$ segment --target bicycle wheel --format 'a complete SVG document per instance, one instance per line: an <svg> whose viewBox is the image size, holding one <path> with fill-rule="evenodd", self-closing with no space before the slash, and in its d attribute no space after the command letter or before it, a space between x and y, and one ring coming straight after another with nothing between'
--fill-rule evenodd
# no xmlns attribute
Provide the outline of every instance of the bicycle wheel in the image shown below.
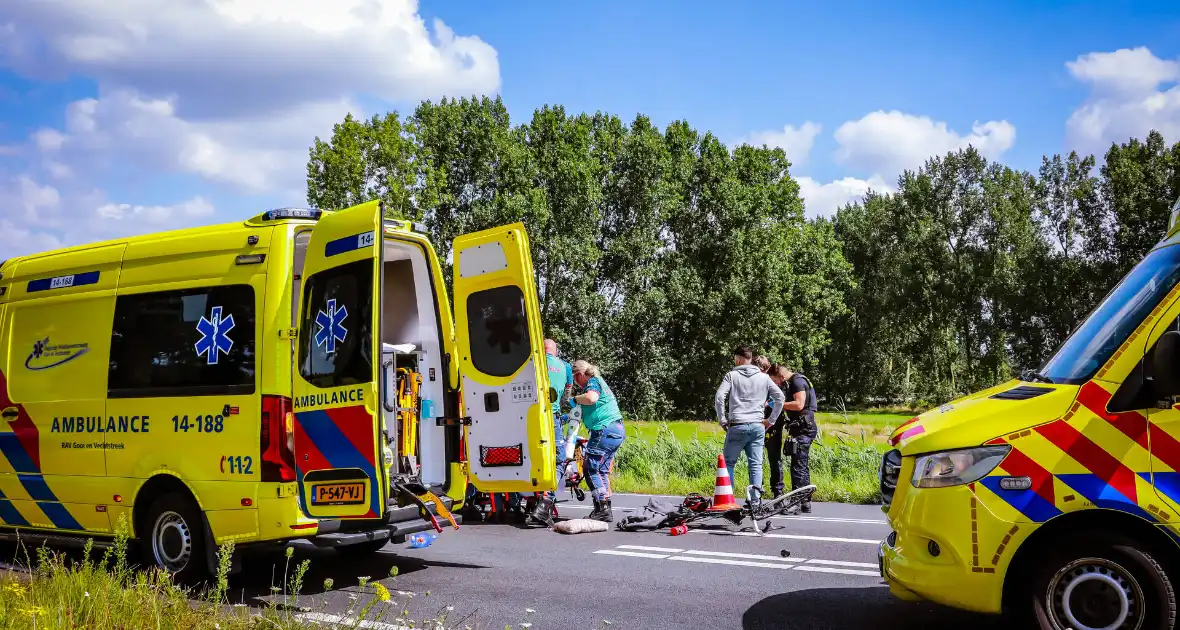
<svg viewBox="0 0 1180 630"><path fill-rule="evenodd" d="M816 490L816 485L810 485L793 490L767 502L762 502L756 509L757 514L752 516L754 520L762 520L783 514L794 508L801 506Z"/></svg>

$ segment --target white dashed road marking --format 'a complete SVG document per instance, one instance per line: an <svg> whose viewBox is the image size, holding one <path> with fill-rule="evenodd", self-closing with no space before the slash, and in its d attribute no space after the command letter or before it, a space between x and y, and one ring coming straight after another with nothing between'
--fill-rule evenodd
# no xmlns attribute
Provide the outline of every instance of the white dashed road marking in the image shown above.
<svg viewBox="0 0 1180 630"><path fill-rule="evenodd" d="M600 550L593 552L597 554L612 555L656 559L663 559L669 556L666 554L661 554L638 552L619 550Z"/></svg>
<svg viewBox="0 0 1180 630"><path fill-rule="evenodd" d="M616 549L627 549L641 551L649 551L673 553L679 553L684 551L684 549L633 545L618 545Z"/></svg>
<svg viewBox="0 0 1180 630"><path fill-rule="evenodd" d="M888 525L887 521L878 519L865 519L834 517L793 515L791 516L772 516L770 520L785 520L838 523L872 525ZM577 510L590 511L594 508L591 506L574 504L558 504L558 510ZM612 508L613 512L630 513L640 512L642 509L621 507Z"/></svg>
<svg viewBox="0 0 1180 630"><path fill-rule="evenodd" d="M777 534L769 533L761 535L753 532L735 532L723 530L708 530L690 529L689 533L706 533L716 535L741 536L815 541L826 542L837 542L861 544L879 545L881 541L874 539L860 539L833 537L816 536L785 534Z"/></svg>
<svg viewBox="0 0 1180 630"><path fill-rule="evenodd" d="M863 576L880 578L876 564L869 563L818 559L724 552L701 550L652 547L629 545L621 545L613 549L596 550L595 554L623 556L663 560L774 569Z"/></svg>
<svg viewBox="0 0 1180 630"><path fill-rule="evenodd" d="M412 630L409 626L373 620L361 620L355 617L349 617L333 614L313 612L297 614L296 619L317 624L324 624L330 628L358 628L368 630Z"/></svg>

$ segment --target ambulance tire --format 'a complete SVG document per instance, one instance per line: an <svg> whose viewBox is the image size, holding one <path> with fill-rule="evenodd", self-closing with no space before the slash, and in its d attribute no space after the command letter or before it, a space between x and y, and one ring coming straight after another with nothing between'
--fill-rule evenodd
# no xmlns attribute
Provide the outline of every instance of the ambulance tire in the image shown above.
<svg viewBox="0 0 1180 630"><path fill-rule="evenodd" d="M168 572L177 583L189 585L199 584L209 577L204 519L197 505L185 495L173 492L160 496L152 502L144 520L146 535L142 545L147 562Z"/></svg>
<svg viewBox="0 0 1180 630"><path fill-rule="evenodd" d="M1170 630L1176 625L1177 601L1172 583L1162 566L1143 546L1129 539L1104 537L1077 540L1048 553L1043 562L1039 562L1029 590L1033 612L1038 627L1044 630L1063 630L1080 625L1091 627L1108 627L1125 614L1125 622L1117 627L1137 628L1141 630Z"/></svg>

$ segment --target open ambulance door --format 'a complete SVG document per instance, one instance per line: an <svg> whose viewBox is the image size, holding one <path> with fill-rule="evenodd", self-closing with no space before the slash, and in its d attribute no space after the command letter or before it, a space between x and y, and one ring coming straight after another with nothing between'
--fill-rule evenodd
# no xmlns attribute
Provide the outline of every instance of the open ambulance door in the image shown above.
<svg viewBox="0 0 1180 630"><path fill-rule="evenodd" d="M336 212L325 212L312 231L306 251L302 280L295 375L293 379L293 426L297 481L301 508L311 518L379 518L384 516L390 487L383 455L380 386L380 335L382 238L382 208L378 200Z"/></svg>
<svg viewBox="0 0 1180 630"><path fill-rule="evenodd" d="M527 234L521 222L461 236L453 242L455 325L462 397L469 421L466 443L470 473L477 488L484 492L530 492L556 489L556 463L554 427L537 294Z"/></svg>

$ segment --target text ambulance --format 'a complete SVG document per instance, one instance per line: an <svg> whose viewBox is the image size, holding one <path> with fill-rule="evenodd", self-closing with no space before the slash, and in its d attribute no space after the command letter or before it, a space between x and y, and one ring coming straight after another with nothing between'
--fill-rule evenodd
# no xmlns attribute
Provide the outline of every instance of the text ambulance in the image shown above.
<svg viewBox="0 0 1180 630"><path fill-rule="evenodd" d="M1176 204L1167 234L1118 284L1037 373L952 402L911 420L896 430L881 469L882 490L889 502L888 518L893 530L880 547L881 571L895 595L912 600L922 598L987 614L1007 611L1042 628L1171 629L1175 620L1180 563L1180 320L1180 204Z"/></svg>
<svg viewBox="0 0 1180 630"><path fill-rule="evenodd" d="M420 226L384 219L379 202L335 212L297 209L271 210L244 222L150 235L15 258L0 265L0 536L61 541L108 540L123 518L155 564L187 580L211 570L216 546L233 540L237 546L302 538L351 552L369 552L416 531L447 524L464 497L468 475L486 492L530 492L555 488L554 439L533 269L525 230L519 223L459 237L453 243L455 323L437 254Z"/></svg>

